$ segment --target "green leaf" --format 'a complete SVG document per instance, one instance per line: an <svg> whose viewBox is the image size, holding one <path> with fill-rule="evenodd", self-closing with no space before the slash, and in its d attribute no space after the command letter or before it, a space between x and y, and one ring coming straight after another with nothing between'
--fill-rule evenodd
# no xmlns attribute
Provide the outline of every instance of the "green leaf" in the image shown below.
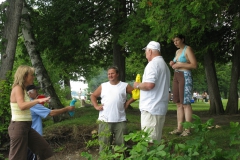
<svg viewBox="0 0 240 160"><path fill-rule="evenodd" d="M199 153L195 151L192 155L194 156L198 156L199 154Z"/></svg>

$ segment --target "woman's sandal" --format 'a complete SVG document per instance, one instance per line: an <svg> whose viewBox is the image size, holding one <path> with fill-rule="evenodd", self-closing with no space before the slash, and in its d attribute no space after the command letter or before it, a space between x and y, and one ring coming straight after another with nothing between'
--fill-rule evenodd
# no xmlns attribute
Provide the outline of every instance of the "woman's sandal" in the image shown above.
<svg viewBox="0 0 240 160"><path fill-rule="evenodd" d="M169 133L169 134L174 135L180 135L182 132L177 129L174 130L170 132Z"/></svg>
<svg viewBox="0 0 240 160"><path fill-rule="evenodd" d="M183 133L179 135L182 136L184 136L182 137L188 136L192 133L189 132L191 131L185 130L182 132Z"/></svg>

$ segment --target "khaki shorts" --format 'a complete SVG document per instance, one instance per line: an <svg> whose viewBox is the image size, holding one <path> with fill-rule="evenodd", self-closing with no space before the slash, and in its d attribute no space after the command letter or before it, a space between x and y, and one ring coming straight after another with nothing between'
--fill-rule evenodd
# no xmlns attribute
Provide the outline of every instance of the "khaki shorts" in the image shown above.
<svg viewBox="0 0 240 160"><path fill-rule="evenodd" d="M115 145L122 146L120 145L124 144L124 135L128 134L127 133L127 126L126 121L122 121L124 122L117 122L113 123L107 122L100 122L99 127L99 141L100 145L99 152L103 151L106 146ZM114 145L113 142L113 138L114 140ZM110 132L110 136L109 134Z"/></svg>
<svg viewBox="0 0 240 160"><path fill-rule="evenodd" d="M150 113L146 111L142 111L141 114L141 129L145 131L149 130L150 132L150 136L151 140L150 141L152 144L153 140L155 140L159 142L161 141L162 134L162 130L164 125L165 119L165 115L153 115Z"/></svg>

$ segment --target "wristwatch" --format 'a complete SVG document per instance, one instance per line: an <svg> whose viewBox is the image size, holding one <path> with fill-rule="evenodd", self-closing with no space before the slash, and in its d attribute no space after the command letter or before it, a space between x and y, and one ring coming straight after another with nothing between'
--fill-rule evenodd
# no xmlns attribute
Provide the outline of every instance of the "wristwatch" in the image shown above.
<svg viewBox="0 0 240 160"><path fill-rule="evenodd" d="M138 84L136 88L139 89L139 85Z"/></svg>

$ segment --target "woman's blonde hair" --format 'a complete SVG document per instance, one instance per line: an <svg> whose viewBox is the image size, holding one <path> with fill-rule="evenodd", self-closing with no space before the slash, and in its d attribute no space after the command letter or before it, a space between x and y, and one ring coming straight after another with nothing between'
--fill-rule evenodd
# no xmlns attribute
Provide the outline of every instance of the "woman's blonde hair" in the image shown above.
<svg viewBox="0 0 240 160"><path fill-rule="evenodd" d="M24 86L25 80L29 73L30 74L34 74L35 69L32 67L24 65L20 65L22 66L19 66L15 73L14 78L14 82L12 86L13 89L16 85L22 86L20 87L23 89L24 91L26 86Z"/></svg>

